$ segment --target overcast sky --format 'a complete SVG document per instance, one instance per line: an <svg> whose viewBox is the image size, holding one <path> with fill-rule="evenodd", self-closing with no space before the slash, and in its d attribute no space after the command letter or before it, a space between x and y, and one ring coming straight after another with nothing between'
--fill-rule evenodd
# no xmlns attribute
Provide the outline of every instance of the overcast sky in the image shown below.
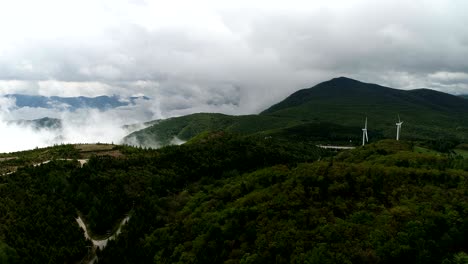
<svg viewBox="0 0 468 264"><path fill-rule="evenodd" d="M17 93L68 96L90 96L119 94L125 96L145 94L153 99L151 107L154 119L203 111L216 111L234 114L257 113L295 91L338 76L346 76L360 80L405 89L426 87L453 93L468 93L468 14L468 2L463 0L425 1L390 0L332 1L212 0L185 1L133 0L0 0L0 94Z"/></svg>

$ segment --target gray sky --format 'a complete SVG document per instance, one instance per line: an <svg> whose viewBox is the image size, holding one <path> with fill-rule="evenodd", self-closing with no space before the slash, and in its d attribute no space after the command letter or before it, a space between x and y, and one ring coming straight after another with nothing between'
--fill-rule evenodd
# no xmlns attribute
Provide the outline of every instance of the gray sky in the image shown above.
<svg viewBox="0 0 468 264"><path fill-rule="evenodd" d="M441 1L423 0L297 1L240 0L234 1L212 0L187 1L131 0L0 0L0 94L15 93L68 96L90 96L119 94L125 96L146 94L155 100L148 106L154 119L204 111L213 111L234 114L256 113L299 89L309 87L334 77L343 76L403 89L426 87L453 93L468 93L468 15L468 2L461 0Z"/></svg>

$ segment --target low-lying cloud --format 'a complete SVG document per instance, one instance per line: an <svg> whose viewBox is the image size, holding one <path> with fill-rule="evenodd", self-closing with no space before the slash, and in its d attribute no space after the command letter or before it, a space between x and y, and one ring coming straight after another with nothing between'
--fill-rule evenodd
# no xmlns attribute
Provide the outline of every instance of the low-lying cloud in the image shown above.
<svg viewBox="0 0 468 264"><path fill-rule="evenodd" d="M176 116L190 113L193 109L191 103L199 105L198 112L214 112L224 107L226 112L233 112L237 102L223 101L224 96L216 95L210 97L213 102L200 103L193 100L207 100L206 98L185 96L183 91L175 93L164 95L166 100L162 102L157 99L143 97L135 99L127 105L111 108L101 109L88 107L74 108L58 105L47 105L47 107L18 107L13 97L0 97L0 152L9 152L48 146L56 144L83 143L121 143L122 139L130 133L145 127L144 122L166 118L170 116ZM45 117L60 120L60 125L52 127L39 127L30 122L26 122L22 120L37 120ZM174 138L172 144L181 144L180 139ZM159 147L159 142L153 142L150 147Z"/></svg>
<svg viewBox="0 0 468 264"><path fill-rule="evenodd" d="M147 100L141 99L136 100L135 104L103 110L92 108L86 108L72 109L60 106L40 107L18 107L14 98L8 97L0 97L0 152L9 152L66 143L120 143L123 137L133 131L123 126L127 124L140 123L156 117L149 109ZM40 119L45 117L53 118L60 120L60 125L51 127L38 127L30 122L19 122L17 121ZM134 129L141 128L143 126L135 126Z"/></svg>

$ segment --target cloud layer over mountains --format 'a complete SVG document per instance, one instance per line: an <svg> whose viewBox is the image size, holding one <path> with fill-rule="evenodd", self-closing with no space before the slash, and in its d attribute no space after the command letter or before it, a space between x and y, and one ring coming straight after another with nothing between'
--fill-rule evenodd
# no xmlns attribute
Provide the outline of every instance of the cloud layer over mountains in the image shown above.
<svg viewBox="0 0 468 264"><path fill-rule="evenodd" d="M135 100L134 104L112 107L84 107L77 106L73 108L62 105L38 106L26 106L18 107L14 97L0 97L0 152L9 152L47 146L64 143L119 143L123 137L134 130L143 128L142 122L152 118L153 114L149 105L148 100L142 99ZM132 124L136 123L134 127L128 128L124 127L124 125ZM49 117L45 123L43 117ZM31 105L35 105L32 101Z"/></svg>
<svg viewBox="0 0 468 264"><path fill-rule="evenodd" d="M143 102L138 109L122 109L130 116L126 123L134 121L137 114L145 113L144 118L158 119L198 112L220 112L232 114L256 113L295 91L338 76L346 76L361 80L404 89L426 87L454 93L468 93L468 32L465 28L468 23L468 3L460 0L418 0L414 1L388 0L267 1L263 0L248 1L206 0L199 1L123 0L46 0L42 1L19 0L0 2L0 94L19 93L52 96L93 96L118 94L124 97L143 95L153 98L151 102Z"/></svg>
<svg viewBox="0 0 468 264"><path fill-rule="evenodd" d="M291 1L281 4L269 1L193 1L144 1L106 0L96 1L20 0L0 2L0 41L0 86L3 93L21 92L32 94L72 96L82 95L89 96L118 94L128 96L142 93L158 100L161 114L169 116L202 110L219 110L232 113L256 112L293 91L333 77L344 75L365 81L381 83L400 88L428 87L455 92L467 92L468 74L468 34L465 28L468 18L464 13L468 6L464 1L421 0L417 1L372 1L368 0L348 1Z"/></svg>

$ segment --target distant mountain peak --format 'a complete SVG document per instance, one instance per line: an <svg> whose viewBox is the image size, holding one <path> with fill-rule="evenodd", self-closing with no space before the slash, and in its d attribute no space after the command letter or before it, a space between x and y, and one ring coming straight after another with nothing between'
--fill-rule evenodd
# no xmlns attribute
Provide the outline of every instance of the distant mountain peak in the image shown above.
<svg viewBox="0 0 468 264"><path fill-rule="evenodd" d="M32 120L19 119L21 120L11 120L6 122L9 124L13 124L18 125L29 126L36 130L49 129L55 130L59 130L62 129L62 121L61 119L46 117Z"/></svg>
<svg viewBox="0 0 468 264"><path fill-rule="evenodd" d="M342 76L341 77L337 77L332 79L328 81L323 82L317 85L318 86L322 84L333 84L339 87L340 88L351 88L357 86L366 86L381 87L385 87L383 86L372 83L368 83L364 82L354 79Z"/></svg>
<svg viewBox="0 0 468 264"><path fill-rule="evenodd" d="M322 100L320 99L328 100L331 98L338 98L346 96L351 96L358 93L369 94L378 94L384 92L384 90L390 91L396 89L389 88L374 84L366 83L346 77L338 77L318 84L310 88L302 89L292 94L284 100L264 111L262 114L271 113L283 109L297 106L305 104L313 100Z"/></svg>
<svg viewBox="0 0 468 264"><path fill-rule="evenodd" d="M337 77L330 80L331 81L347 81L360 82L360 81L347 77L343 76L339 76L341 77Z"/></svg>
<svg viewBox="0 0 468 264"><path fill-rule="evenodd" d="M468 103L463 99L456 96L429 89L403 90L391 88L370 83L366 83L345 77L338 77L318 84L310 88L300 90L292 94L282 101L262 112L262 114L288 115L297 115L301 113L305 116L311 116L308 112L322 112L321 108L328 108L331 106L342 109L346 108L359 114L374 111L374 107L378 105L383 108L395 108L403 106L407 109L414 107L414 108L437 109L441 111L454 111L463 112L468 110Z"/></svg>

